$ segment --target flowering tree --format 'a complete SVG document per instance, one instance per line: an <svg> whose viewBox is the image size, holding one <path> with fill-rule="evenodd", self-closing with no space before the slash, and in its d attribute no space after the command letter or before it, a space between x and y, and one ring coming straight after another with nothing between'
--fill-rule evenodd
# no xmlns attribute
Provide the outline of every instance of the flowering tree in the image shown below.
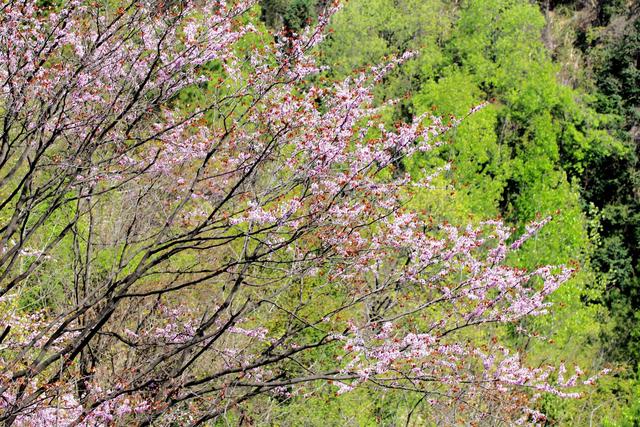
<svg viewBox="0 0 640 427"><path fill-rule="evenodd" d="M302 384L331 381L340 393L365 384L420 392L432 407L463 409L468 419L492 417L533 421L542 416L529 408L528 396L545 392L571 397L581 372L565 380L564 368L526 367L522 355L511 353L495 339L479 340L468 332L542 313L549 307L543 299L572 274L563 266L526 271L504 265L505 258L547 221L536 223L516 241L497 220L460 230L405 207L415 191L428 191L429 179L414 183L396 167L406 155L431 150L456 122L423 116L390 131L381 122L370 91L402 58L334 84L314 84L318 69L311 54L335 5L306 34L280 34L274 44L252 26L253 1L173 2L132 1L95 3L67 2L59 9L38 8L36 1L1 0L0 7L0 183L0 301L3 328L0 332L0 420L7 425L204 424L253 397L294 395ZM202 96L179 102L180 97L197 86ZM31 290L44 288L49 301L34 300Z"/></svg>

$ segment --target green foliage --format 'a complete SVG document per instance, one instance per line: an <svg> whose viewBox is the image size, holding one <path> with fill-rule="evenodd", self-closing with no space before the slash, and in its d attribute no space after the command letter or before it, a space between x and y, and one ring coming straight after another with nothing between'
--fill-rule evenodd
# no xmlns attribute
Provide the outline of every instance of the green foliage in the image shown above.
<svg viewBox="0 0 640 427"><path fill-rule="evenodd" d="M558 10L547 22L539 6L519 0L491 0L465 1L458 5L439 1L351 0L333 22L333 32L322 49L322 59L331 66L331 76L339 78L361 68L414 49L421 53L387 78L378 94L381 100L414 94L393 113L396 118L406 119L430 111L442 116L463 116L476 104L489 100L491 105L464 120L451 134L436 158L424 156L403 165L416 180L423 176L423 169L451 162L454 167L433 181L436 191L417 193L412 203L436 217L460 224L501 215L521 231L524 224L542 215L554 214L554 220L510 262L530 267L545 263L577 263L580 270L572 282L556 293L554 313L527 326L553 338L556 350L552 352L514 335L515 343L528 343L530 357L562 359L566 354L583 366L595 368L603 363L603 358L637 364L640 359L640 286L638 282L640 227L638 156L640 21L631 4L620 0L601 0L588 7L577 1L540 2L543 9ZM589 395L590 403L573 403L550 398L542 406L555 421L573 424L618 418L613 405L600 403L636 395L627 379L618 378ZM582 54L548 36L563 10L577 17L575 28L564 26L562 37L582 49ZM624 413L624 426L633 420L638 407L632 405ZM563 86L558 76L579 86ZM547 48L554 43L559 47L553 53ZM552 53L565 63L553 62ZM599 304L603 300L612 317ZM580 413L591 410L590 419ZM604 349L598 335L606 338Z"/></svg>
<svg viewBox="0 0 640 427"><path fill-rule="evenodd" d="M390 99L400 99L419 90L422 79L432 73L434 65L442 59L442 45L448 37L453 16L453 9L441 0L376 0L364 1L359 0L346 2L343 10L332 20L331 33L321 48L322 60L330 67L329 76L336 78L342 78L353 72L374 65L378 65L394 57L398 57L407 52L416 52L420 54L417 58L406 62L402 67L389 75L378 89L378 95L381 100ZM396 116L406 119L410 116L409 102L401 102L399 108L394 112Z"/></svg>
<svg viewBox="0 0 640 427"><path fill-rule="evenodd" d="M555 219L510 262L531 268L546 263L575 263L580 271L571 282L554 295L555 306L552 315L537 320L526 327L553 340L555 351L524 337L514 336L514 345L525 345L532 359L571 361L595 370L603 360L593 360L601 345L598 337L609 320L602 306L584 303L599 300L604 282L591 268L599 266L596 259L591 263L590 223L583 211L580 182L571 180L578 173L589 169L592 159L602 155L620 155L626 148L608 129L615 117L595 111L587 103L591 98L578 90L563 85L556 79L560 69L543 43L542 36L546 23L540 9L531 3L513 0L483 0L463 3L460 8L448 5L438 15L440 30L432 28L430 19L410 32L411 19L404 20L402 4L397 7L386 1L362 2L352 1L334 21L335 32L323 54L338 75L417 46L426 46L419 57L387 80L381 99L401 96L403 87L415 94L396 117L405 117L433 111L438 115L463 117L474 105L490 100L489 106L469 117L448 136L449 144L440 149L437 158L418 158L404 165L414 178L420 179L424 168L452 162L453 168L432 182L438 190L416 194L413 203L436 218L461 223L502 216L521 232L528 221L551 214ZM544 407L556 422L585 421L580 403L561 403L552 398ZM388 31L419 35L405 45L401 36L389 36ZM431 10L444 7L441 3L432 3ZM421 10L414 7L412 16L420 16ZM603 399L612 397L603 390ZM552 411L549 404L561 410ZM596 411L600 420L604 413Z"/></svg>
<svg viewBox="0 0 640 427"><path fill-rule="evenodd" d="M605 333L606 344L605 351L607 359L628 364L634 368L640 361L640 331L636 312L640 307L640 283L638 279L640 264L640 206L639 202L640 180L638 169L640 110L640 19L636 3L615 1L598 1L581 9L579 2L571 2L586 18L574 29L576 36L572 43L581 50L583 60L578 65L586 70L582 84L592 91L593 95L586 100L598 113L597 119L592 115L581 122L577 120L575 127L566 126L563 132L568 142L562 157L577 167L567 169L580 185L581 194L586 205L593 206L593 215L598 222L593 241L595 249L592 259L594 268L602 275L607 287L603 300L613 315L616 325ZM585 122L599 120L607 132L594 133L586 138L580 138L580 131Z"/></svg>
<svg viewBox="0 0 640 427"><path fill-rule="evenodd" d="M291 31L298 32L307 26L317 17L316 4L316 0L262 0L261 4L263 21L268 25L274 28L278 28L283 27Z"/></svg>

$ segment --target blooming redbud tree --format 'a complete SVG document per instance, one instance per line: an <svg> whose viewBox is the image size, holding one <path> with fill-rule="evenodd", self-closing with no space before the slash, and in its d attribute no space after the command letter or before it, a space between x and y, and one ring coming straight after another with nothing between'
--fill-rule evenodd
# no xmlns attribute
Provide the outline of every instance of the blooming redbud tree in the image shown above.
<svg viewBox="0 0 640 427"><path fill-rule="evenodd" d="M322 82L312 51L337 5L330 5L315 27L302 34L281 33L272 39L256 28L254 1L185 1L164 3L148 0L105 2L66 1L57 8L38 7L36 0L1 0L0 13L0 419L4 425L202 425L254 398L287 398L312 384L327 383L339 394L365 385L417 392L439 415L462 411L468 419L534 422L544 416L533 409L536 396L546 393L573 397L583 372L564 378L565 367L527 366L525 358L486 334L471 333L547 311L546 297L570 277L571 270L562 266L527 271L505 265L505 259L548 220L532 224L523 237L511 238L509 229L496 220L461 229L434 221L406 207L415 191L428 191L430 177L415 183L398 168L404 157L432 150L456 121L424 116L389 130L373 100L372 87L405 58L398 58L337 83Z"/></svg>

